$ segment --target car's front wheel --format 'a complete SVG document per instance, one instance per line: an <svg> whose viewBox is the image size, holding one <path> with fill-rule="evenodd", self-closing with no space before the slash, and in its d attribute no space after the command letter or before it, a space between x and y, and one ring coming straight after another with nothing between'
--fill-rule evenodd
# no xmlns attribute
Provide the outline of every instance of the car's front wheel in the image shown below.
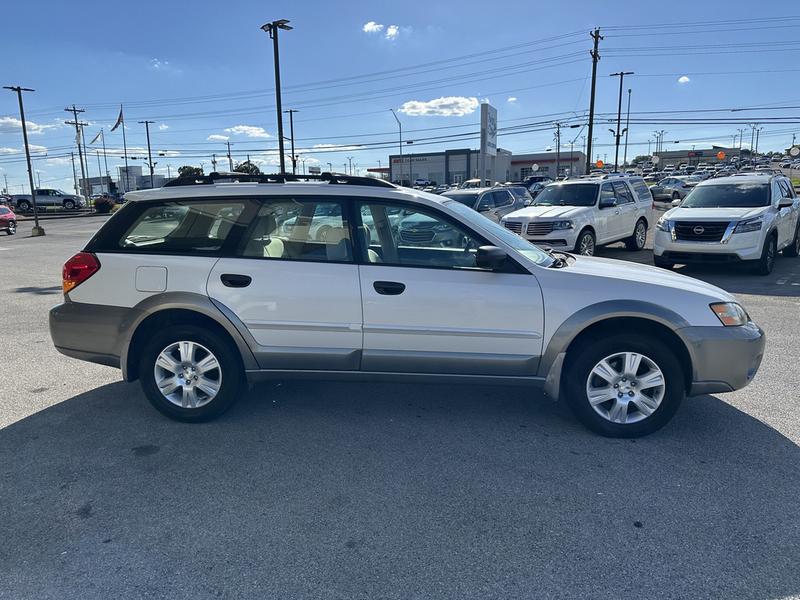
<svg viewBox="0 0 800 600"><path fill-rule="evenodd" d="M142 388L151 403L158 410L172 419L189 422L207 421L220 415L238 399L244 388L244 371L235 346L216 332L188 325L175 327L157 334L147 343L142 353L139 370Z"/></svg>
<svg viewBox="0 0 800 600"><path fill-rule="evenodd" d="M583 343L568 356L564 384L565 397L579 420L592 431L608 437L637 437L649 434L661 428L673 417L685 395L685 383L683 371L673 351L657 337L634 334L617 334Z"/></svg>
<svg viewBox="0 0 800 600"><path fill-rule="evenodd" d="M69 210L71 210L75 208L75 202L72 200L64 200L63 205L64 209Z"/></svg>
<svg viewBox="0 0 800 600"><path fill-rule="evenodd" d="M800 253L800 224L799 224L795 231L794 237L790 245L783 249L784 256L789 257L797 257Z"/></svg>
<svg viewBox="0 0 800 600"><path fill-rule="evenodd" d="M586 256L593 256L595 252L596 240L592 231L587 229L581 232L576 243L575 250L578 254Z"/></svg>
<svg viewBox="0 0 800 600"><path fill-rule="evenodd" d="M756 263L755 272L760 275L765 276L770 274L773 270L777 253L777 240L775 235L770 235L765 242L762 252L761 258Z"/></svg>
<svg viewBox="0 0 800 600"><path fill-rule="evenodd" d="M31 208L31 203L26 200L22 200L17 203L17 207L20 211L25 212L29 211Z"/></svg>
<svg viewBox="0 0 800 600"><path fill-rule="evenodd" d="M13 235L16 233L17 229L17 225L16 221L12 221L14 220L8 222L6 231L8 235Z"/></svg>

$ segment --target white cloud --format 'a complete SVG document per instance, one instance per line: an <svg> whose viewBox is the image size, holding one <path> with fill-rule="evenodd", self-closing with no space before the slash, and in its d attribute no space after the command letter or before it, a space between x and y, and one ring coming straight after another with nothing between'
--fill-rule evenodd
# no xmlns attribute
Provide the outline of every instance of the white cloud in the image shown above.
<svg viewBox="0 0 800 600"><path fill-rule="evenodd" d="M363 25L362 30L366 33L378 33L384 29L384 25L377 23L374 21L370 21Z"/></svg>
<svg viewBox="0 0 800 600"><path fill-rule="evenodd" d="M56 157L54 158L48 158L46 161L47 164L57 166L63 166L71 164L71 159L66 157Z"/></svg>
<svg viewBox="0 0 800 600"><path fill-rule="evenodd" d="M518 101L517 97L512 96L507 98L507 102L512 103L514 103Z"/></svg>
<svg viewBox="0 0 800 600"><path fill-rule="evenodd" d="M238 125L233 127L224 129L225 132L237 135L243 135L252 138L268 138L272 137L264 128L255 126L245 125Z"/></svg>
<svg viewBox="0 0 800 600"><path fill-rule="evenodd" d="M219 141L224 142L229 140L229 136L227 136L216 134L212 134L207 137L207 141Z"/></svg>
<svg viewBox="0 0 800 600"><path fill-rule="evenodd" d="M479 106L479 102L477 98L473 97L449 96L450 97L442 97L428 101L422 101L414 100L405 102L398 110L410 116L464 116L473 113Z"/></svg>
<svg viewBox="0 0 800 600"><path fill-rule="evenodd" d="M389 25L386 30L385 39L392 40L396 39L399 34L400 30L397 25Z"/></svg>
<svg viewBox="0 0 800 600"><path fill-rule="evenodd" d="M678 83L683 84L689 83L691 81L689 77L684 75L678 78Z"/></svg>
<svg viewBox="0 0 800 600"><path fill-rule="evenodd" d="M15 154L21 152L21 150L16 148L4 147L0 147L0 154Z"/></svg>
<svg viewBox="0 0 800 600"><path fill-rule="evenodd" d="M0 118L0 134L7 133L15 133L21 129L22 120L9 116L5 116ZM42 134L45 130L55 128L55 125L43 125L30 121L26 121L26 126L28 134Z"/></svg>
<svg viewBox="0 0 800 600"><path fill-rule="evenodd" d="M166 124L159 124L158 129L161 131L169 129L169 126Z"/></svg>

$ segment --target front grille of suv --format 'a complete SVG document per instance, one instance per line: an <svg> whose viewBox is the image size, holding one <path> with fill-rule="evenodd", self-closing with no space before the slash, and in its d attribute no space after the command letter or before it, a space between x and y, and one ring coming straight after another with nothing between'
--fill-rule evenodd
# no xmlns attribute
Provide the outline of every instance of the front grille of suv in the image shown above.
<svg viewBox="0 0 800 600"><path fill-rule="evenodd" d="M503 223L507 229L517 234L521 234L522 228L522 222L513 222L507 221Z"/></svg>
<svg viewBox="0 0 800 600"><path fill-rule="evenodd" d="M729 224L728 222L692 222L676 221L674 226L675 230L676 239L685 241L720 242Z"/></svg>
<svg viewBox="0 0 800 600"><path fill-rule="evenodd" d="M434 238L435 232L430 229L421 229L417 230L411 229L405 229L400 231L400 238L404 241L410 243L420 243L431 242Z"/></svg>
<svg viewBox="0 0 800 600"><path fill-rule="evenodd" d="M532 222L528 224L527 231L527 235L532 236L542 236L550 234L553 230L553 222Z"/></svg>

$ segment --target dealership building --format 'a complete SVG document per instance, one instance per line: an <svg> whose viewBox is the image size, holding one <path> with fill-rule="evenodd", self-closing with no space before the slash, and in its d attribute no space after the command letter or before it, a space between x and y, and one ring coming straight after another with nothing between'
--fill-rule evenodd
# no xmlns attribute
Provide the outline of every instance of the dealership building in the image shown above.
<svg viewBox="0 0 800 600"><path fill-rule="evenodd" d="M456 149L439 152L393 155L389 157L389 180L396 183L423 180L442 185L459 184L467 180L479 177L479 150L465 149ZM558 155L553 151L541 153L514 155L509 151L498 148L495 156L487 156L485 178L495 182L520 181L526 177L535 173L555 177L557 167L560 175L580 175L584 173L585 155L581 152L563 152Z"/></svg>
<svg viewBox="0 0 800 600"><path fill-rule="evenodd" d="M739 159L741 150L737 148L731 148L719 146L714 146L707 149L664 151L654 153L654 156L659 156L658 168L662 169L667 166L678 166L682 164L696 165L700 163L714 164L732 159ZM719 158L720 152L724 154L723 158Z"/></svg>

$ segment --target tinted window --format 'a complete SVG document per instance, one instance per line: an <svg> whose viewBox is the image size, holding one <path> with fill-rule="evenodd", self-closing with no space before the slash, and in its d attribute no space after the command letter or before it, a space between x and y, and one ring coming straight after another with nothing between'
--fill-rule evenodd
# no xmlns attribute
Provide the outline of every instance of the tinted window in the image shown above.
<svg viewBox="0 0 800 600"><path fill-rule="evenodd" d="M3 215L11 213L9 209L4 207L0 207L0 215Z"/></svg>
<svg viewBox="0 0 800 600"><path fill-rule="evenodd" d="M792 187L787 180L782 179L777 181L782 193L781 196L784 198L794 198L794 193Z"/></svg>
<svg viewBox="0 0 800 600"><path fill-rule="evenodd" d="M751 207L769 206L770 202L770 185L764 182L747 183L703 185L693 188L681 204L681 208Z"/></svg>
<svg viewBox="0 0 800 600"><path fill-rule="evenodd" d="M597 184L551 184L544 188L535 199L534 204L538 206L543 205L591 206L595 204L597 193Z"/></svg>
<svg viewBox="0 0 800 600"><path fill-rule="evenodd" d="M484 193L480 198L478 202L477 210L481 211L490 210L495 207L495 201L493 197L493 193L489 192L490 193Z"/></svg>
<svg viewBox="0 0 800 600"><path fill-rule="evenodd" d="M612 183L606 183L601 186L600 194L600 198L601 202L604 200L613 200L618 201Z"/></svg>
<svg viewBox="0 0 800 600"><path fill-rule="evenodd" d="M633 203L634 199L630 191L625 183L616 180L613 184L618 200L619 204L628 203Z"/></svg>
<svg viewBox="0 0 800 600"><path fill-rule="evenodd" d="M118 248L128 251L137 251L159 253L187 253L216 254L220 252L225 241L239 221L245 206L244 202L229 201L221 202L193 200L184 200L154 204L148 203L142 206L137 217L120 238L118 242Z"/></svg>
<svg viewBox="0 0 800 600"><path fill-rule="evenodd" d="M652 202L652 196L650 191L647 185L641 180L633 180L633 187L637 195L640 202Z"/></svg>
<svg viewBox="0 0 800 600"><path fill-rule="evenodd" d="M493 192L494 198L495 207L502 207L510 205L514 202L513 196L506 190Z"/></svg>
<svg viewBox="0 0 800 600"><path fill-rule="evenodd" d="M247 258L252 258L341 262L352 260L352 247L348 225L344 218L341 202L298 200L290 199L268 199L261 203L256 216L250 224L240 244L238 255Z"/></svg>
<svg viewBox="0 0 800 600"><path fill-rule="evenodd" d="M477 194L471 193L448 193L444 195L448 198L456 201L471 208L474 207L477 200Z"/></svg>

